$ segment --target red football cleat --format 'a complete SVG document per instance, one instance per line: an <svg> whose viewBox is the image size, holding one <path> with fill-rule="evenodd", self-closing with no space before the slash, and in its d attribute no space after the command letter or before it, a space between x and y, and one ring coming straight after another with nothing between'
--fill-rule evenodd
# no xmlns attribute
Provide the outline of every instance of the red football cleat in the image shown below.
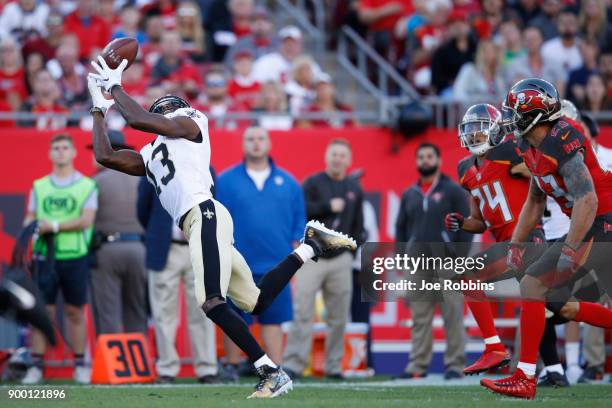
<svg viewBox="0 0 612 408"><path fill-rule="evenodd" d="M486 388L496 393L517 398L530 399L534 399L536 395L536 377L531 378L527 378L525 374L519 369L517 369L514 374L510 377L495 381L488 379L481 379L480 384Z"/></svg>
<svg viewBox="0 0 612 408"><path fill-rule="evenodd" d="M471 365L463 369L464 375L470 375L479 374L486 371L494 369L500 368L510 363L510 355L505 351L492 350L490 351L485 350L478 360Z"/></svg>

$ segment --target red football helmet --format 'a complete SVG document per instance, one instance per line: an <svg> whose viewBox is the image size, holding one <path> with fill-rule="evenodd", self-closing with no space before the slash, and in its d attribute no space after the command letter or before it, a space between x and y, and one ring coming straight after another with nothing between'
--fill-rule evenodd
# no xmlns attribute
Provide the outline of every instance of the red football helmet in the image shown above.
<svg viewBox="0 0 612 408"><path fill-rule="evenodd" d="M539 78L528 78L518 82L510 88L502 107L502 124L508 134L514 131L516 136L521 136L525 134L534 127L537 123L557 120L561 115L561 101L557 89L549 82Z"/></svg>

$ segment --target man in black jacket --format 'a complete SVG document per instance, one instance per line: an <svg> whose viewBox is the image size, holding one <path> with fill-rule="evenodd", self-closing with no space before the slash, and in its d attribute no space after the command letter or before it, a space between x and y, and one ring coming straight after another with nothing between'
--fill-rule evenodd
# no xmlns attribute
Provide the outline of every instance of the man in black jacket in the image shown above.
<svg viewBox="0 0 612 408"><path fill-rule="evenodd" d="M344 351L344 334L351 304L352 286L352 253L343 250L321 256L317 263L305 264L297 273L294 320L288 335L287 346L284 355L284 365L288 373L293 376L299 376L310 361L312 338L312 323L315 310L315 297L318 290L322 290L326 311L327 335L325 372L328 377L341 378L341 363ZM351 163L351 148L345 139L334 139L328 145L325 158L327 170L315 174L304 181L303 186L308 219L315 219L324 223L326 227L348 234L361 243L363 234L363 194L357 178L345 175Z"/></svg>
<svg viewBox="0 0 612 408"><path fill-rule="evenodd" d="M401 243L409 243L413 246L418 243L453 242L471 242L471 235L462 231L450 232L445 229L444 218L448 212L458 212L467 216L469 212L468 197L463 189L440 171L440 152L438 146L428 143L423 143L417 148L416 157L417 169L420 175L420 180L403 193L396 225L396 242ZM446 343L444 362L446 368L445 379L461 378L465 360L464 350L465 344L465 336L463 322L463 299L460 293L452 292L445 292L443 301L440 303L444 324ZM413 298L411 302L413 324L412 329L412 350L409 364L401 378L420 378L426 376L432 356L432 326L435 304L432 299L421 299L417 301Z"/></svg>

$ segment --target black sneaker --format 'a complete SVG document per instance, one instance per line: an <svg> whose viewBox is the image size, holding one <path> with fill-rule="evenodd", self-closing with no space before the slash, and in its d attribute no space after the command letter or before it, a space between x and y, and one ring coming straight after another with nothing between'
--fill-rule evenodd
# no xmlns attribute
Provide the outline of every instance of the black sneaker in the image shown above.
<svg viewBox="0 0 612 408"><path fill-rule="evenodd" d="M258 374L260 377L260 382L256 385L255 390L247 399L258 398L273 398L286 393L292 390L292 381L288 375L280 367L276 368L265 365L257 369Z"/></svg>
<svg viewBox="0 0 612 408"><path fill-rule="evenodd" d="M547 387L560 388L569 387L570 384L565 373L562 374L557 372L548 372L538 381L537 386L540 387Z"/></svg>
<svg viewBox="0 0 612 408"><path fill-rule="evenodd" d="M158 378L156 382L159 384L169 384L174 382L175 378L176 377L163 375L159 377Z"/></svg>
<svg viewBox="0 0 612 408"><path fill-rule="evenodd" d="M404 372L399 375L398 375L392 378L395 379L418 379L427 377L427 372L421 373Z"/></svg>
<svg viewBox="0 0 612 408"><path fill-rule="evenodd" d="M221 383L221 378L217 375L206 375L198 377L198 382L204 384L217 384Z"/></svg>
<svg viewBox="0 0 612 408"><path fill-rule="evenodd" d="M299 379L301 376L302 375L286 367L282 367L282 368L289 377L293 380Z"/></svg>
<svg viewBox="0 0 612 408"><path fill-rule="evenodd" d="M306 225L304 235L302 242L312 247L315 253L315 259L325 253L331 251L343 249L356 250L357 246L356 241L345 234L329 229L322 223L315 220L311 220Z"/></svg>
<svg viewBox="0 0 612 408"><path fill-rule="evenodd" d="M447 370L444 375L444 380L452 380L459 379L463 378L463 374L457 371L453 370Z"/></svg>
<svg viewBox="0 0 612 408"><path fill-rule="evenodd" d="M222 367L220 378L221 382L228 383L235 383L239 381L239 377L237 365L231 364L227 364Z"/></svg>
<svg viewBox="0 0 612 408"><path fill-rule="evenodd" d="M332 373L324 375L326 378L332 380L345 380L345 378L342 373Z"/></svg>
<svg viewBox="0 0 612 408"><path fill-rule="evenodd" d="M599 381L603 379L603 373L601 369L597 367L587 367L584 371L583 373L578 380L578 383L588 383L591 381Z"/></svg>

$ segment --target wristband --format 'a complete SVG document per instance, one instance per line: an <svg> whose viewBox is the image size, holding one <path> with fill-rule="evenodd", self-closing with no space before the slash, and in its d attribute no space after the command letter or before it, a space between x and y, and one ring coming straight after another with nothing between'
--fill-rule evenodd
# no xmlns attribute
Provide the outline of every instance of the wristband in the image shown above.
<svg viewBox="0 0 612 408"><path fill-rule="evenodd" d="M92 114L98 112L102 114L102 116L105 116L105 113L103 109L99 107L93 106L95 107L90 108L89 112Z"/></svg>
<svg viewBox="0 0 612 408"><path fill-rule="evenodd" d="M50 224L52 224L52 229L55 234L59 232L59 223L58 221L54 221Z"/></svg>

